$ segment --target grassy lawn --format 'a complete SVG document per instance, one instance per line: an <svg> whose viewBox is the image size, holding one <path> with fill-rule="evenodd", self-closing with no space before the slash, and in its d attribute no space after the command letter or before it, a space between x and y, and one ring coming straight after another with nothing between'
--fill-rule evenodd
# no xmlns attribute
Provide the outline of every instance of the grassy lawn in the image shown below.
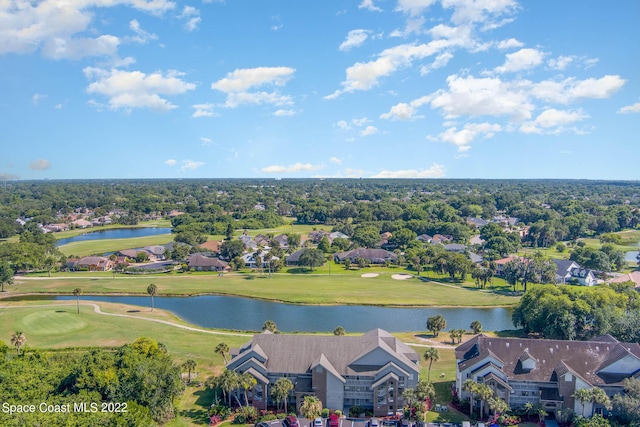
<svg viewBox="0 0 640 427"><path fill-rule="evenodd" d="M161 245L173 241L174 234L161 234L159 235L147 236L143 237L115 239L93 240L73 242L59 247L60 251L67 256L77 256L100 255L110 252L114 252L119 250L142 247L149 245Z"/></svg>
<svg viewBox="0 0 640 427"><path fill-rule="evenodd" d="M7 287L6 297L27 293L72 293L74 288L80 287L84 294L96 294L113 293L146 295L147 285L152 282L156 284L160 295L186 295L209 294L232 295L301 304L332 305L343 305L347 304L393 306L462 306L477 307L510 306L517 304L520 298L494 292L423 281L416 278L405 280L395 280L391 278L392 270L373 278L364 278L352 274L312 275L274 274L270 280L266 275L248 274L228 274L222 277L210 274L185 274L175 273L147 276L132 276L118 275L114 278L111 273L54 273L51 278L39 277L15 278L15 285Z"/></svg>
<svg viewBox="0 0 640 427"><path fill-rule="evenodd" d="M0 309L0 340L10 344L11 333L18 330L23 331L27 339L27 346L42 349L53 349L95 347L113 348L131 342L140 337L145 336L164 343L178 365L189 359L197 361L196 374L192 374L192 386L187 387L178 404L180 417L169 425L176 426L207 425L206 411L213 397L207 395L205 387L196 385L211 375L219 373L223 366L223 358L213 352L219 342L225 342L231 347L238 347L249 340L251 336L216 335L181 329L176 327L144 320L101 315L94 312L93 307L81 305L81 313L77 315L75 302L50 302L44 307L34 307L42 303L6 302L0 301L0 305L14 306L19 308ZM187 324L168 312L156 309L153 313L139 307L118 304L100 303L102 311L170 321L175 323Z"/></svg>

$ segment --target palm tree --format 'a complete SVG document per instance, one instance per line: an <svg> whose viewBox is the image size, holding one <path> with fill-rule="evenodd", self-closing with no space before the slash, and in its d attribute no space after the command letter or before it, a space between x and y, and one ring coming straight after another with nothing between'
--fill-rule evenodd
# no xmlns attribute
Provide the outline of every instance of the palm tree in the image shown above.
<svg viewBox="0 0 640 427"><path fill-rule="evenodd" d="M244 396L245 404L249 406L247 391L249 390L253 390L257 384L257 381L254 376L250 374L245 372L239 376L239 381L242 388L244 392Z"/></svg>
<svg viewBox="0 0 640 427"><path fill-rule="evenodd" d="M270 394L274 400L279 404L284 401L284 412L287 413L287 398L290 392L294 387L293 383L287 378L282 377L278 379L271 388Z"/></svg>
<svg viewBox="0 0 640 427"><path fill-rule="evenodd" d="M227 360L226 355L229 351L230 349L227 343L221 342L216 347L214 351L216 354L220 354L223 358L225 366L227 364Z"/></svg>
<svg viewBox="0 0 640 427"><path fill-rule="evenodd" d="M322 409L322 403L317 397L308 395L304 397L304 400L300 407L300 411L303 416L308 419L312 420L320 416Z"/></svg>
<svg viewBox="0 0 640 427"><path fill-rule="evenodd" d="M585 406L585 402L589 401L591 397L591 393L588 389L584 388L578 390L573 393L572 397L580 401L582 408L582 415L584 418Z"/></svg>
<svg viewBox="0 0 640 427"><path fill-rule="evenodd" d="M480 385L471 379L467 379L463 384L462 386L462 390L470 393L470 410L469 415L470 419L472 417L474 400L474 394L476 394L478 390L478 385Z"/></svg>
<svg viewBox="0 0 640 427"><path fill-rule="evenodd" d="M182 366L182 367L188 371L188 383L190 383L191 372L195 370L196 366L196 362L194 360L190 359L189 359L183 363Z"/></svg>
<svg viewBox="0 0 640 427"><path fill-rule="evenodd" d="M483 384L478 384L477 393L479 398L481 402L480 411L480 416L482 419L484 412L484 404L490 400L494 394L493 389L487 385ZM502 409L501 406L496 406L500 409ZM499 403L495 404L499 405ZM500 400L502 399L497 399Z"/></svg>
<svg viewBox="0 0 640 427"><path fill-rule="evenodd" d="M430 373L433 361L438 361L440 357L438 350L434 347L430 347L425 350L424 356L425 360L429 361L428 374L428 381L430 381Z"/></svg>
<svg viewBox="0 0 640 427"><path fill-rule="evenodd" d="M338 326L334 329L333 333L334 335L339 336L344 336L346 333L345 329L341 326Z"/></svg>
<svg viewBox="0 0 640 427"><path fill-rule="evenodd" d="M151 311L153 311L154 307L154 296L157 295L157 286L154 284L150 284L147 288L147 292L151 297L152 307Z"/></svg>
<svg viewBox="0 0 640 427"><path fill-rule="evenodd" d="M77 313L80 314L79 303L79 297L82 293L82 289L80 288L75 288L73 291L73 295L76 296L77 302Z"/></svg>
<svg viewBox="0 0 640 427"><path fill-rule="evenodd" d="M474 320L470 325L470 327L473 331L474 334L478 334L482 332L482 324L478 320Z"/></svg>
<svg viewBox="0 0 640 427"><path fill-rule="evenodd" d="M276 323L272 320L268 320L264 322L262 329L263 331L267 330L273 333L277 333L278 331Z"/></svg>
<svg viewBox="0 0 640 427"><path fill-rule="evenodd" d="M18 355L20 354L20 348L24 345L26 341L26 337L22 331L18 331L12 335L11 339L11 343L16 347Z"/></svg>

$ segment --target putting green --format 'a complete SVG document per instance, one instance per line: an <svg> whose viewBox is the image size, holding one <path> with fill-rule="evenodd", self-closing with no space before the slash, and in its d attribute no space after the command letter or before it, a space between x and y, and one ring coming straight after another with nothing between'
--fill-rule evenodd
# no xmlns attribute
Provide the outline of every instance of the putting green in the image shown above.
<svg viewBox="0 0 640 427"><path fill-rule="evenodd" d="M32 313L23 317L21 321L27 331L32 334L41 335L62 334L81 330L89 325L83 319L74 312L66 311L71 309L61 307L59 310L46 310Z"/></svg>

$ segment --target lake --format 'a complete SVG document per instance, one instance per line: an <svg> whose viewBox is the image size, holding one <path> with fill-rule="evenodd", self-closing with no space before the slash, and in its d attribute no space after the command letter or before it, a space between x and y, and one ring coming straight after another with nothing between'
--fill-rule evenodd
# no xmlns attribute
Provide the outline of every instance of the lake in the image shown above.
<svg viewBox="0 0 640 427"><path fill-rule="evenodd" d="M242 330L261 330L263 323L267 320L274 320L282 332L301 331L305 332L324 331L332 331L337 326L341 326L349 332L363 332L376 328L381 328L392 332L415 331L425 330L426 321L428 317L442 314L448 323L446 329L469 329L472 321L477 320L481 322L484 330L493 331L515 329L511 319L513 308L398 308L367 306L316 306L288 304L240 297L220 296L163 297L155 296L155 307L170 311L190 323L204 327L212 328ZM80 299L119 303L150 307L151 298L147 296L85 296ZM74 296L42 297L36 299L76 300Z"/></svg>
<svg viewBox="0 0 640 427"><path fill-rule="evenodd" d="M139 228L126 228L92 231L73 237L60 239L56 242L56 246L61 246L73 242L94 240L113 239L131 238L142 237L171 233L172 228L160 227L143 227Z"/></svg>

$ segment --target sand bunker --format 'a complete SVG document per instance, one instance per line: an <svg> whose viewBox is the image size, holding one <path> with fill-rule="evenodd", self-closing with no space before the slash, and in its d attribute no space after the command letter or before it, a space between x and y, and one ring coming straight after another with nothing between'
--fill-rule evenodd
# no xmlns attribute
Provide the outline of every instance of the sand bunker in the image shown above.
<svg viewBox="0 0 640 427"><path fill-rule="evenodd" d="M391 277L396 280L404 280L412 278L414 276L407 274L393 274Z"/></svg>
<svg viewBox="0 0 640 427"><path fill-rule="evenodd" d="M377 273L365 273L360 275L364 278L370 278L377 277L380 275Z"/></svg>

